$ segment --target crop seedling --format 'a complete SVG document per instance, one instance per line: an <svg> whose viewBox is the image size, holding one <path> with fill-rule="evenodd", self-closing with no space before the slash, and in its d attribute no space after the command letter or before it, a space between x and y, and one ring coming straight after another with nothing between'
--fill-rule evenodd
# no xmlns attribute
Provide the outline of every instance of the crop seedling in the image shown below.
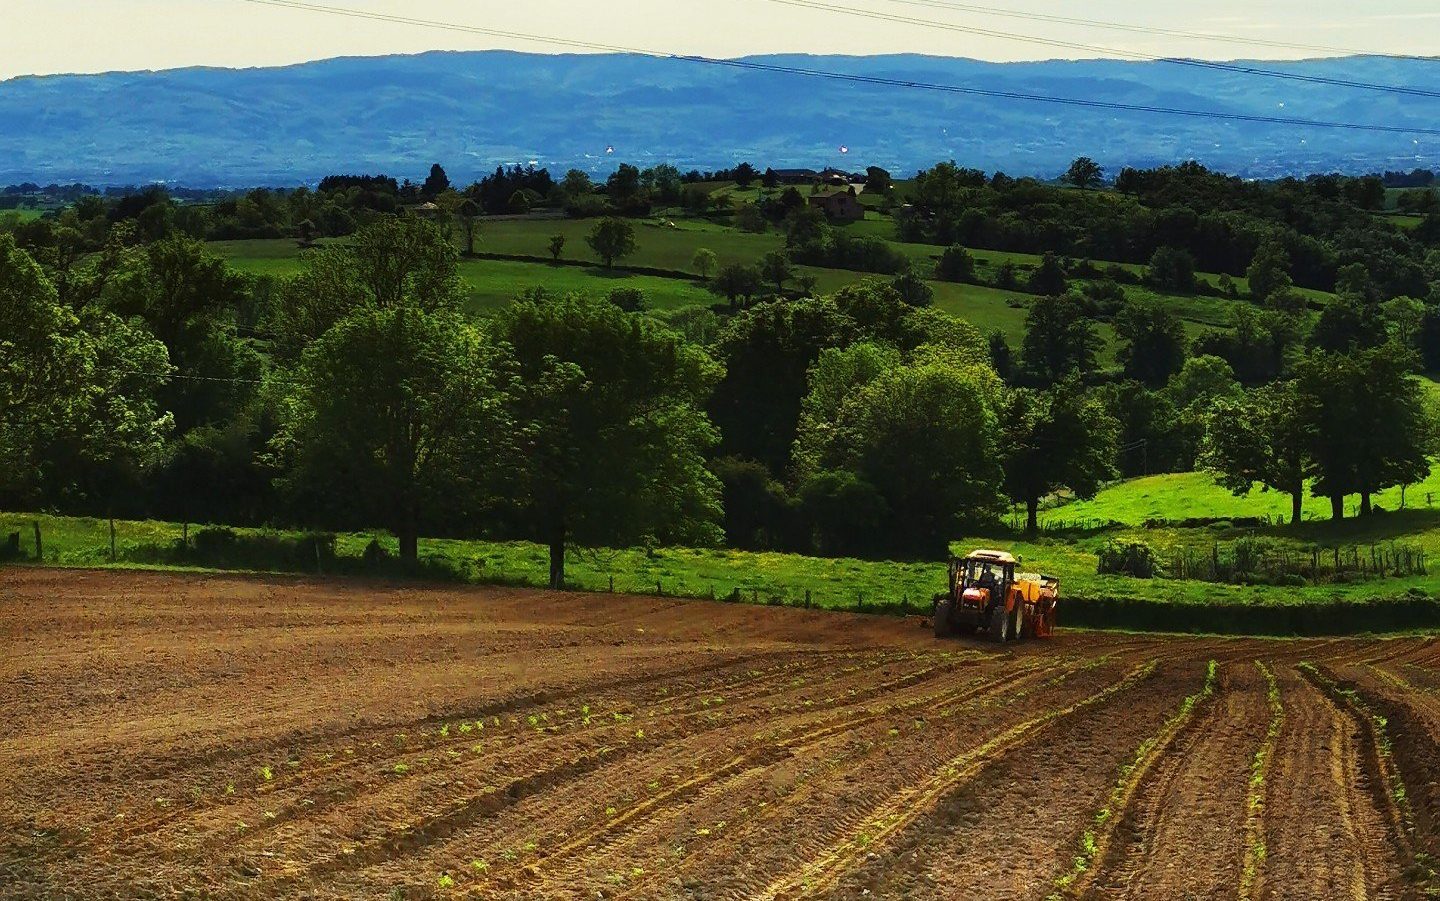
<svg viewBox="0 0 1440 901"><path fill-rule="evenodd" d="M471 862L471 865L477 872L484 873L488 872L489 866L485 860L481 859L476 859Z"/></svg>
<svg viewBox="0 0 1440 901"><path fill-rule="evenodd" d="M267 765L259 768L259 773L263 780L267 782L273 780L273 769Z"/></svg>
<svg viewBox="0 0 1440 901"><path fill-rule="evenodd" d="M402 775L409 772L410 768L407 764L401 763L396 763L393 768L393 772L398 775Z"/></svg>
<svg viewBox="0 0 1440 901"><path fill-rule="evenodd" d="M455 886L455 880L448 874L442 873L437 882L439 888L451 888Z"/></svg>

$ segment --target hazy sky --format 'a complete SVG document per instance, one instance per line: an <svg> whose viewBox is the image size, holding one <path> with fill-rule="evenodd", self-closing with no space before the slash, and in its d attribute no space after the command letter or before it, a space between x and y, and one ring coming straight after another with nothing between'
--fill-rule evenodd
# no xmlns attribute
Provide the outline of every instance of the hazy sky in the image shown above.
<svg viewBox="0 0 1440 901"><path fill-rule="evenodd" d="M155 69L194 65L238 67L283 64L342 55L371 55L441 49L508 48L544 52L561 50L555 46L257 5L245 0L3 0L5 29L0 30L0 78L31 74ZM328 5L663 51L723 56L770 52L871 53L907 51L1002 60L1089 56L1095 54L783 5L771 0L530 0L500 3L492 0L316 0ZM1147 26L1383 53L1440 55L1440 5L1431 0L1210 0L1202 4L1169 0L1091 0L1085 3L1032 0L971 0L967 5ZM1267 48L1000 17L977 12L940 8L947 0L820 0L829 4L1153 54L1221 58L1289 57L1324 55L1295 49Z"/></svg>

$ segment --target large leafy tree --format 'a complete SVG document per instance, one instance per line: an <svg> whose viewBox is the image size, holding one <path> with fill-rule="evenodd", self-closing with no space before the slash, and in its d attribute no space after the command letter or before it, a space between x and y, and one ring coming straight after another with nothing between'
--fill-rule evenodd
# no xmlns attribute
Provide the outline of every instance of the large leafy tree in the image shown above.
<svg viewBox="0 0 1440 901"><path fill-rule="evenodd" d="M525 533L549 546L551 587L563 587L566 543L611 544L652 540L698 544L717 543L721 538L720 482L705 466L705 455L719 439L701 407L720 376L720 369L705 353L650 319L624 312L604 300L569 297L544 304L521 299L501 315L497 325L513 350L520 372L514 407L520 433L522 470L512 489L518 498L517 521Z"/></svg>
<svg viewBox="0 0 1440 901"><path fill-rule="evenodd" d="M987 365L972 363L939 347L927 346L918 350L907 365L887 366L884 351L860 351L828 357L810 399L807 421L813 426L798 438L797 458L814 477L827 472L852 473L859 483L846 492L858 498L868 485L883 504L866 504L884 517L875 532L871 550L906 555L942 554L950 540L964 524L988 520L1001 510L1000 428L995 409L1000 389L999 380ZM829 373L855 381L847 392L825 375Z"/></svg>
<svg viewBox="0 0 1440 901"><path fill-rule="evenodd" d="M503 353L476 328L453 313L405 306L390 308L362 308L345 317L305 349L297 371L286 424L277 440L294 464L286 480L293 502L309 511L322 510L343 521L359 524L381 522L397 535L401 559L415 561L420 529L442 509L462 518L473 518L479 509L485 477L495 475L496 462L509 458L503 439L509 432L504 398L510 372Z"/></svg>
<svg viewBox="0 0 1440 901"><path fill-rule="evenodd" d="M1305 430L1313 494L1330 499L1333 519L1344 517L1344 496L1359 493L1361 515L1371 512L1371 495L1384 488L1412 483L1429 471L1426 453L1432 431L1418 385L1410 374L1412 359L1400 349L1389 345L1346 354L1316 351L1295 365L1297 406Z"/></svg>
<svg viewBox="0 0 1440 901"><path fill-rule="evenodd" d="M611 216L597 223L585 240L607 268L611 268L615 261L635 253L637 245L633 226L629 221Z"/></svg>
<svg viewBox="0 0 1440 901"><path fill-rule="evenodd" d="M1074 374L1082 374L1095 369L1099 339L1092 323L1085 315L1082 305L1076 298L1067 295L1039 297L1034 301L1027 316L1026 330L1021 349L1023 365L1045 384L1052 384Z"/></svg>
<svg viewBox="0 0 1440 901"><path fill-rule="evenodd" d="M41 494L70 501L109 501L107 486L116 484L114 477L138 469L154 459L173 422L155 398L171 371L165 347L140 325L96 309L78 315L61 303L54 286L33 258L8 235L0 234L0 459L0 494L17 504L35 503Z"/></svg>
<svg viewBox="0 0 1440 901"><path fill-rule="evenodd" d="M722 434L724 452L763 463L777 474L784 472L795 437L808 370L825 348L847 345L857 336L854 323L828 298L813 298L800 301L763 303L737 314L723 329L714 351L726 369L709 402L710 413Z"/></svg>
<svg viewBox="0 0 1440 901"><path fill-rule="evenodd" d="M1307 468L1309 439L1295 384L1291 382L1277 382L1242 393L1222 396L1212 401L1199 460L1200 465L1214 474L1217 483L1238 495L1246 495L1258 482L1264 490L1276 490L1291 497L1291 523L1299 523L1301 516Z"/></svg>
<svg viewBox="0 0 1440 901"><path fill-rule="evenodd" d="M1063 180L1082 190L1090 188L1100 183L1103 177L1104 169L1090 157L1081 157L1072 162Z"/></svg>
<svg viewBox="0 0 1440 901"><path fill-rule="evenodd" d="M350 243L330 246L304 256L304 270L286 284L275 322L277 352L285 360L295 360L304 346L351 313L363 308L395 309L403 306L429 312L455 310L465 294L458 273L458 254L439 229L423 219L385 218L357 232Z"/></svg>
<svg viewBox="0 0 1440 901"><path fill-rule="evenodd" d="M1114 326L1117 334L1123 342L1118 355L1126 376L1143 382L1152 387L1162 386L1184 365L1188 344L1180 318L1157 303L1130 302L1123 307L1115 319Z"/></svg>
<svg viewBox="0 0 1440 901"><path fill-rule="evenodd" d="M1028 532L1037 531L1039 501L1048 494L1066 487L1079 498L1092 498L1104 481L1116 475L1114 464L1119 426L1100 401L1086 396L1074 384L1063 384L1047 392L1024 389L1011 391L1002 403L1000 421L1005 490L1011 499L1026 506Z"/></svg>

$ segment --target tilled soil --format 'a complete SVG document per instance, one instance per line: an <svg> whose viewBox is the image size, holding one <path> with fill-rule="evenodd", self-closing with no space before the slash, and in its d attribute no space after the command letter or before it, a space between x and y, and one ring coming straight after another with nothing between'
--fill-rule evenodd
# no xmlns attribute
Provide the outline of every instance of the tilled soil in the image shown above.
<svg viewBox="0 0 1440 901"><path fill-rule="evenodd" d="M1066 632L1051 641L1001 647L970 639L936 642L921 621L640 597L158 573L0 569L0 897L672 899L833 898L1412 898L1432 887L1440 797L1440 645L1428 639L1277 641Z"/></svg>

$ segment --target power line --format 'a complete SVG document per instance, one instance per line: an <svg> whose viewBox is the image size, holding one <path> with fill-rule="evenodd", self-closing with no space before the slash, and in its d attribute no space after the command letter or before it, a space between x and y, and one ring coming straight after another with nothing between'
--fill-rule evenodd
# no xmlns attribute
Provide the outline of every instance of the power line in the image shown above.
<svg viewBox="0 0 1440 901"><path fill-rule="evenodd" d="M576 39L563 38L336 7L296 0L238 0L254 4L479 35L594 51L631 54L702 64L876 86L905 88L952 94L1038 102L1120 112L1150 113L1232 122L1440 137L1440 128L1429 128L1332 121L1190 109L988 89L840 72L763 62L752 59L729 59L677 54Z"/></svg>
<svg viewBox="0 0 1440 901"><path fill-rule="evenodd" d="M1229 34L1190 31L1107 21L1095 20L953 2L949 0L887 0L892 3L940 9L966 11L990 16L1056 23L1088 28L1119 31L1259 47L1298 50L1328 54L1368 56L1381 56L1399 59L1436 60L1434 56L1386 53L1350 48L1282 41Z"/></svg>
<svg viewBox="0 0 1440 901"><path fill-rule="evenodd" d="M1440 98L1440 91L1397 85L1392 85L1279 70L1225 62L1162 56L1053 38L1047 38L928 19L923 19L875 10L863 9L810 0L768 0L777 4L909 25L1032 44L1094 53L1103 56L1115 56L1222 72L1429 98Z"/></svg>

